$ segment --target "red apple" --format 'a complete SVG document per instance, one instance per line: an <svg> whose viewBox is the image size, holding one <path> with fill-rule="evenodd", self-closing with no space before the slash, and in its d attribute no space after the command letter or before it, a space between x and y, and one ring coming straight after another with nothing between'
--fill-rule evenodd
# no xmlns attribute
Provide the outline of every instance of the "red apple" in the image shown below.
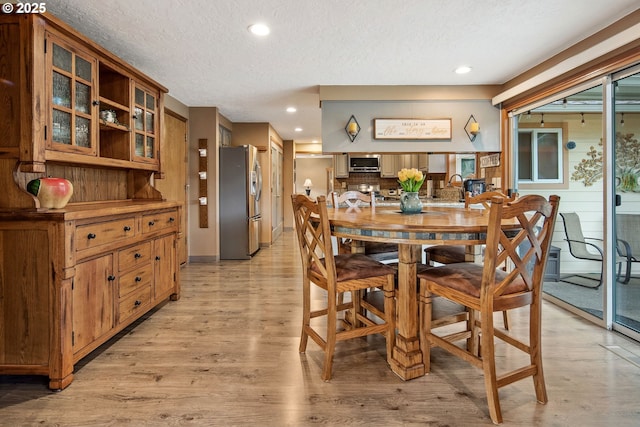
<svg viewBox="0 0 640 427"><path fill-rule="evenodd" d="M30 181L27 185L27 191L37 197L40 203L40 208L53 208L57 209L65 207L73 193L73 187L70 181L63 178L53 178L41 178Z"/></svg>

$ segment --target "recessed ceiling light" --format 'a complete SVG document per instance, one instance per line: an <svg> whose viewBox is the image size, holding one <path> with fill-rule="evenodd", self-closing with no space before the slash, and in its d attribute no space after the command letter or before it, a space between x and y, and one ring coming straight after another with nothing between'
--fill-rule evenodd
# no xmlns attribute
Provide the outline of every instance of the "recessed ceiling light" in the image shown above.
<svg viewBox="0 0 640 427"><path fill-rule="evenodd" d="M269 27L264 24L262 24L258 23L258 24L249 25L248 30L255 35L260 36L264 36L269 35L270 31Z"/></svg>
<svg viewBox="0 0 640 427"><path fill-rule="evenodd" d="M293 113L297 111L298 110L294 107L289 107L285 110L289 113Z"/></svg>
<svg viewBox="0 0 640 427"><path fill-rule="evenodd" d="M470 72L471 71L471 67L467 66L461 66L457 68L456 68L455 72L458 74L465 74Z"/></svg>
<svg viewBox="0 0 640 427"><path fill-rule="evenodd" d="M303 129L299 127L296 127L294 130L297 132L301 132Z"/></svg>
<svg viewBox="0 0 640 427"><path fill-rule="evenodd" d="M458 74L465 74L470 72L471 71L471 67L467 66L460 66L454 71Z"/></svg>

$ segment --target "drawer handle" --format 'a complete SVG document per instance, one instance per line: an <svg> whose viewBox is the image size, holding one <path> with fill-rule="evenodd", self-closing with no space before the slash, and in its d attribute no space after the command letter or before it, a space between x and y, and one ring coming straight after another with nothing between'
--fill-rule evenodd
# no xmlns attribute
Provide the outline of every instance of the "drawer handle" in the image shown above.
<svg viewBox="0 0 640 427"><path fill-rule="evenodd" d="M170 221L171 223L175 221L176 220L172 217L170 217L169 219L169 223Z"/></svg>
<svg viewBox="0 0 640 427"><path fill-rule="evenodd" d="M134 256L134 258L138 259L142 257L143 256L139 253L135 253Z"/></svg>
<svg viewBox="0 0 640 427"><path fill-rule="evenodd" d="M107 277L108 281L113 281L117 278L115 276L111 275L110 275Z"/></svg>
<svg viewBox="0 0 640 427"><path fill-rule="evenodd" d="M139 282L143 280L142 279L140 276L136 276L135 278L135 282Z"/></svg>
<svg viewBox="0 0 640 427"><path fill-rule="evenodd" d="M127 232L131 230L131 227L129 226L124 226L124 231Z"/></svg>
<svg viewBox="0 0 640 427"><path fill-rule="evenodd" d="M158 261L162 258L160 256L156 256L155 259L157 261Z"/></svg>
<svg viewBox="0 0 640 427"><path fill-rule="evenodd" d="M136 300L134 303L134 304L136 307L141 305L143 303L139 300Z"/></svg>
<svg viewBox="0 0 640 427"><path fill-rule="evenodd" d="M153 221L149 221L148 225L150 226L154 226L155 224L155 222Z"/></svg>
<svg viewBox="0 0 640 427"><path fill-rule="evenodd" d="M96 238L96 234L92 233L89 233L87 236L88 239L94 239Z"/></svg>

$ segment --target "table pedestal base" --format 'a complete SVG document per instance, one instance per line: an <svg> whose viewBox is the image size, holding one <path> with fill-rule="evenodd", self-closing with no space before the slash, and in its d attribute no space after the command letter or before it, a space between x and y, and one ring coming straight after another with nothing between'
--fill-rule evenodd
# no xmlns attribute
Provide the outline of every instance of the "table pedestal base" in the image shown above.
<svg viewBox="0 0 640 427"><path fill-rule="evenodd" d="M415 338L407 340L397 334L391 362L391 370L404 380L410 380L425 375L425 366L423 362L423 356L419 344L419 339Z"/></svg>

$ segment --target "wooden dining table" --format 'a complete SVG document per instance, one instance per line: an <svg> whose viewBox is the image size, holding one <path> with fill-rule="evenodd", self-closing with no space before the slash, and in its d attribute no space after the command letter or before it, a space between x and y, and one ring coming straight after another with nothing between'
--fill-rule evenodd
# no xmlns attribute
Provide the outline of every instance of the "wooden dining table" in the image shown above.
<svg viewBox="0 0 640 427"><path fill-rule="evenodd" d="M439 206L435 203L424 205L421 214L402 214L398 207L369 207L328 209L328 214L333 233L336 237L353 239L352 251L357 252L362 250L365 241L397 243L399 248L397 303L397 330L391 364L392 370L405 381L425 375L425 368L419 344L418 327L417 280L416 273L417 265L422 259L422 246L437 244L467 245L467 260L472 261L479 256L480 245L485 243L489 215L488 210L461 206ZM504 222L503 229L516 228L515 222Z"/></svg>

